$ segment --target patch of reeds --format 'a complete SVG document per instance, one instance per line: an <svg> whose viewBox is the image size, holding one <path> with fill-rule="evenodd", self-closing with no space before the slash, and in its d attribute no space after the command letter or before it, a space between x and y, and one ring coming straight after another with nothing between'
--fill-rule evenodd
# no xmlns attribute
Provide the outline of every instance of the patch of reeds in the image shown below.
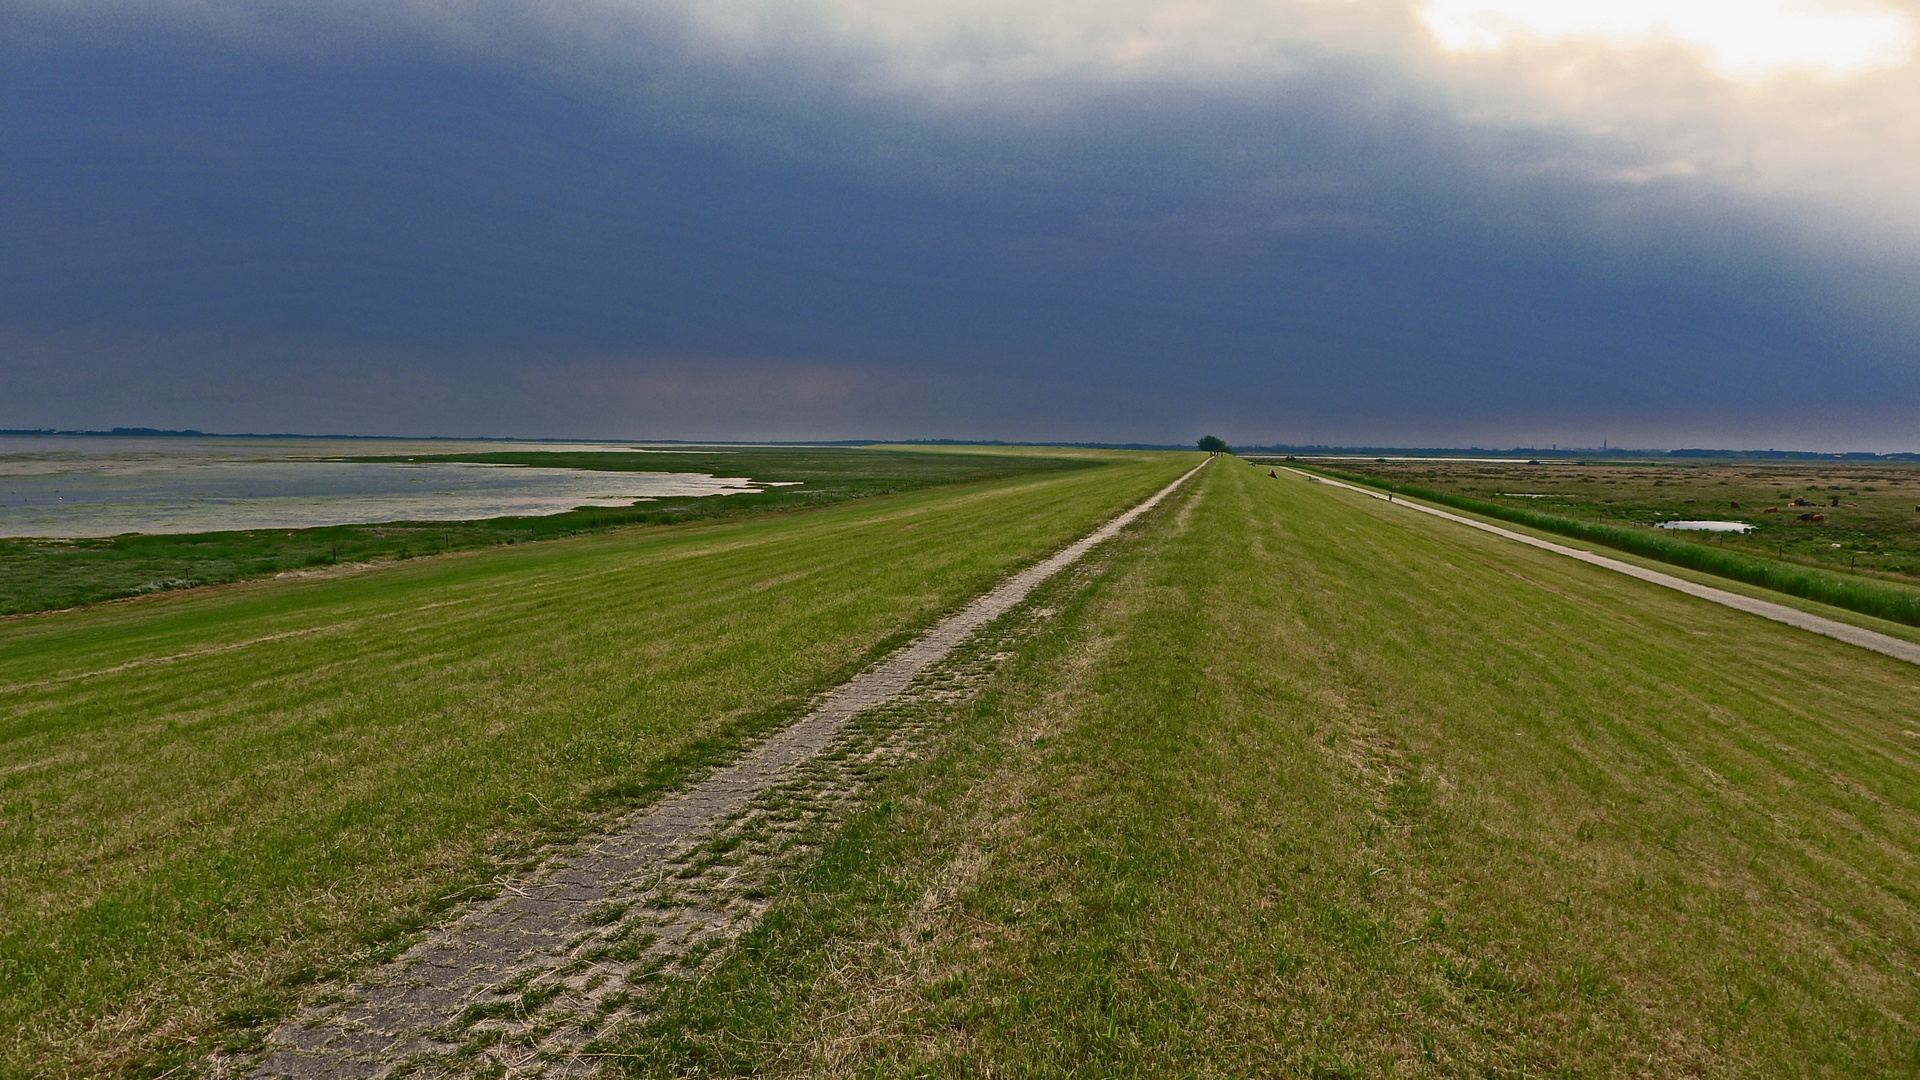
<svg viewBox="0 0 1920 1080"><path fill-rule="evenodd" d="M1319 467L1315 471L1339 479L1610 547L1618 550L1888 620L1920 627L1920 591L1895 584L1723 549L1648 529L1577 519Z"/></svg>

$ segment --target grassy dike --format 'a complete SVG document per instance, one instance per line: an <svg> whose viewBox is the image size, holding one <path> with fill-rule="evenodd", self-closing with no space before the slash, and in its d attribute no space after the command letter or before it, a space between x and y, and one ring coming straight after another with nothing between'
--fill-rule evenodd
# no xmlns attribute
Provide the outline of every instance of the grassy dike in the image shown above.
<svg viewBox="0 0 1920 1080"><path fill-rule="evenodd" d="M569 835L643 802L804 708L806 702L1015 569L1073 540L1191 466L1193 454L1107 454L1102 467L988 481L844 503L808 514L628 532L429 559L327 578L229 586L0 622L0 1077L151 1074L194 1062L224 1039L284 1010L310 981L400 948L408 932L525 859L539 841Z"/></svg>
<svg viewBox="0 0 1920 1080"><path fill-rule="evenodd" d="M1907 625L1920 626L1920 590L1909 585L1793 563L1716 546L1703 539L1693 539L1648 528L1589 521L1447 493L1413 485L1308 464L1307 468L1347 482L1370 486L1481 515L1595 543L1645 557Z"/></svg>
<svg viewBox="0 0 1920 1080"><path fill-rule="evenodd" d="M1920 734L1911 666L1370 499L1225 463L1201 474L1200 501L1173 500L1113 549L1109 571L1078 594L1038 598L1061 609L1053 629L1021 648L983 699L947 717L950 735L867 804L733 955L616 1047L629 1075L1012 1076L1906 1076L1920 1066Z"/></svg>

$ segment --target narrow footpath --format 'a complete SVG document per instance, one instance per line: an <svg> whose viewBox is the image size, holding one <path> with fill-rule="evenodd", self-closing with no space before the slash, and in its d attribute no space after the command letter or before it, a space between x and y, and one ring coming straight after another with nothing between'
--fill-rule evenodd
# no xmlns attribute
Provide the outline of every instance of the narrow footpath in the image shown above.
<svg viewBox="0 0 1920 1080"><path fill-rule="evenodd" d="M280 1024L252 1054L216 1062L215 1072L264 1080L456 1076L475 1073L517 1076L583 1076L597 1071L602 1061L589 1048L629 1010L635 984L679 959L697 958L755 923L769 901L750 889L706 889L692 902L664 902L662 889L680 889L704 868L695 853L718 833L746 819L757 802L827 755L855 718L899 698L971 636L1011 611L1040 586L1149 511L1206 465L1204 461L1149 498L1042 562L1011 577L881 663L829 694L809 714L704 781L630 817L595 845L554 856L524 880L506 883L498 898L478 903L404 953L346 986L321 989L301 1014Z"/></svg>
<svg viewBox="0 0 1920 1080"><path fill-rule="evenodd" d="M1375 499L1444 519L1684 593L1696 597L1825 636L1911 663L1920 664L1920 645L1784 605L1704 585L1580 549L1558 544L1401 498L1395 500L1372 490L1280 465L1309 481L1353 491Z"/></svg>

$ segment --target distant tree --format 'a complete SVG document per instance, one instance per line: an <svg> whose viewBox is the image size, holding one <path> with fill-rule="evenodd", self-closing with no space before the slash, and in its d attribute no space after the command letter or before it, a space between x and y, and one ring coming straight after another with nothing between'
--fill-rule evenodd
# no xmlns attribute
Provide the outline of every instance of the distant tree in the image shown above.
<svg viewBox="0 0 1920 1080"><path fill-rule="evenodd" d="M1198 440L1198 449L1214 456L1227 452L1230 446L1221 439L1212 435L1208 435Z"/></svg>

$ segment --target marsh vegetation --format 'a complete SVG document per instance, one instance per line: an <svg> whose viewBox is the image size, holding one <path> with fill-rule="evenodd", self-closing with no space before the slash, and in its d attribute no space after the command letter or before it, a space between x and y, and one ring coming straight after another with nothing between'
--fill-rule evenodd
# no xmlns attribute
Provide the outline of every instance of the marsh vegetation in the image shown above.
<svg viewBox="0 0 1920 1080"><path fill-rule="evenodd" d="M1329 458L1322 464L1346 472L1599 523L1648 526L1677 519L1707 519L1752 524L1753 531L1743 536L1715 535L1711 542L1735 551L1778 557L1830 569L1846 569L1920 582L1920 465L1885 462L1854 463L1835 461L1814 463L1630 461L1384 461Z"/></svg>

